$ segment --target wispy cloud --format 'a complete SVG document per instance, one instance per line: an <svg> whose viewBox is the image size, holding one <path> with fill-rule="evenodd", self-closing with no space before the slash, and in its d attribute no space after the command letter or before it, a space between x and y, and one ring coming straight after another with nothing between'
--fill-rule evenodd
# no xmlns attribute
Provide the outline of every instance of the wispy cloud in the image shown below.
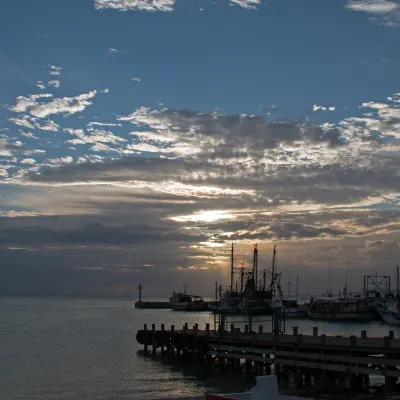
<svg viewBox="0 0 400 400"><path fill-rule="evenodd" d="M314 112L319 111L335 111L336 109L336 107L334 106L327 106L313 105L313 110Z"/></svg>
<svg viewBox="0 0 400 400"><path fill-rule="evenodd" d="M95 90L73 97L53 98L53 94L39 94L27 96L18 96L16 105L9 107L9 110L18 113L28 112L32 117L44 118L54 114L62 114L69 115L81 112L87 107L93 103L90 100L96 96L97 92L98 91ZM47 99L51 98L53 99L45 103L43 100Z"/></svg>
<svg viewBox="0 0 400 400"><path fill-rule="evenodd" d="M168 12L173 11L177 0L94 0L95 9L99 10L112 9L120 11L140 11L157 12L155 11ZM261 4L261 0L230 0L230 5L236 5L244 8L255 9L257 5Z"/></svg>
<svg viewBox="0 0 400 400"><path fill-rule="evenodd" d="M346 7L354 11L364 12L369 14L371 20L376 21L387 26L394 27L400 26L400 5L396 1L384 0L348 0Z"/></svg>
<svg viewBox="0 0 400 400"><path fill-rule="evenodd" d="M59 88L60 88L61 84L60 86L60 81L58 80L52 80L48 82L48 87Z"/></svg>
<svg viewBox="0 0 400 400"><path fill-rule="evenodd" d="M46 89L46 85L41 81L38 81L36 85L39 89L44 90Z"/></svg>
<svg viewBox="0 0 400 400"><path fill-rule="evenodd" d="M255 9L257 5L261 4L261 0L231 0L231 4L240 6L244 8L248 8Z"/></svg>
<svg viewBox="0 0 400 400"><path fill-rule="evenodd" d="M131 81L140 82L138 83L142 82L141 78L137 77L134 77L130 79Z"/></svg>
<svg viewBox="0 0 400 400"><path fill-rule="evenodd" d="M62 75L61 74L61 72L62 68L58 66L54 65L50 65L48 66L49 70L49 75L56 76Z"/></svg>
<svg viewBox="0 0 400 400"><path fill-rule="evenodd" d="M126 53L126 51L121 49L111 48L108 51L108 55L113 55L122 53Z"/></svg>

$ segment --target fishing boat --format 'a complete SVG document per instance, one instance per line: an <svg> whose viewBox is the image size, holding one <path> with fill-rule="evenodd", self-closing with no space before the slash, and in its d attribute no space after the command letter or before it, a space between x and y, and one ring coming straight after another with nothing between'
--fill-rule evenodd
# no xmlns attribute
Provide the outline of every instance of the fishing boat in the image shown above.
<svg viewBox="0 0 400 400"><path fill-rule="evenodd" d="M376 309L371 300L360 296L354 297L323 297L315 299L307 309L307 313L309 318L313 319L333 321L366 321L374 319L376 315Z"/></svg>
<svg viewBox="0 0 400 400"><path fill-rule="evenodd" d="M169 299L171 308L176 311L204 311L208 309L208 303L204 301L202 297L194 295L190 295L186 293L186 285L182 291L176 292L174 291L172 295Z"/></svg>
<svg viewBox="0 0 400 400"><path fill-rule="evenodd" d="M399 300L395 299L388 299L377 311L379 316L380 316L383 321L391 325L400 325L400 305Z"/></svg>
<svg viewBox="0 0 400 400"><path fill-rule="evenodd" d="M396 293L395 295L391 293L387 296L385 300L380 302L377 311L382 320L387 323L391 325L400 325L400 298L399 275L399 268L397 265L396 272L396 278L397 282Z"/></svg>

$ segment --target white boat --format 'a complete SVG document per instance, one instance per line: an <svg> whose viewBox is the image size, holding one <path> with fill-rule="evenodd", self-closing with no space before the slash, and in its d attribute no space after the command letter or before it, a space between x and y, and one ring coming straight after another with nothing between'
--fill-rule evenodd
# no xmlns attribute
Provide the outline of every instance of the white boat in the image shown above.
<svg viewBox="0 0 400 400"><path fill-rule="evenodd" d="M369 299L361 298L348 298L320 297L322 298L315 299L307 310L308 316L312 319L335 321L366 321L374 319L376 315L376 310Z"/></svg>
<svg viewBox="0 0 400 400"><path fill-rule="evenodd" d="M389 299L379 308L378 309L378 313L382 320L387 323L393 325L400 325L400 304L397 300L393 299Z"/></svg>
<svg viewBox="0 0 400 400"><path fill-rule="evenodd" d="M209 310L222 310L226 313L236 313L240 312L243 300L239 292L228 290L223 293L218 302L213 303L209 305Z"/></svg>
<svg viewBox="0 0 400 400"><path fill-rule="evenodd" d="M201 296L190 295L186 293L186 285L184 290L179 292L174 291L172 295L169 299L171 308L176 311L204 311L208 309L208 303L204 301Z"/></svg>
<svg viewBox="0 0 400 400"><path fill-rule="evenodd" d="M308 316L307 309L307 301L303 299L300 299L296 297L286 297L271 303L271 307L278 307L285 310L285 318L304 318Z"/></svg>

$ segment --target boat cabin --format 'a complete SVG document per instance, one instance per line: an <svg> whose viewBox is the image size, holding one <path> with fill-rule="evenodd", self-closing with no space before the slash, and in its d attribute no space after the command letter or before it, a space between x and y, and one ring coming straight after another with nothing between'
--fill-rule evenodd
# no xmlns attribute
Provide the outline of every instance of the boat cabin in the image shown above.
<svg viewBox="0 0 400 400"><path fill-rule="evenodd" d="M369 300L362 298L351 298L347 299L335 298L327 297L329 298L321 298L314 300L311 306L311 310L318 313L325 314L352 313L359 313L371 311L371 303Z"/></svg>

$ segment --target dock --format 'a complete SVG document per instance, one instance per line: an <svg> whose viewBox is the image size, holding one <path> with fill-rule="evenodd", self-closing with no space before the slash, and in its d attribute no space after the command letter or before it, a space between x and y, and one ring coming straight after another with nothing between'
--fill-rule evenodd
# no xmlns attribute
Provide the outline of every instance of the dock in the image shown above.
<svg viewBox="0 0 400 400"><path fill-rule="evenodd" d="M370 375L384 376L385 382L385 390L392 392L400 375L400 339L395 339L393 331L389 331L389 335L381 338L368 337L367 332L363 329L357 337L330 336L318 333L318 327L313 327L313 335L304 335L298 332L298 328L294 326L291 334L264 333L262 324L255 333L246 325L244 331L231 324L229 331L221 326L216 330L211 330L208 323L202 331L196 323L190 330L187 323L179 330L173 324L168 331L163 324L157 330L154 323L150 330L145 324L143 329L138 331L136 337L138 343L144 346L145 354L150 350L154 356L158 350L163 357L178 357L183 355L201 363L207 363L217 368L228 368L234 371L251 371L259 376L273 374L277 376L278 382L289 382L290 378L295 379L297 389L314 388L325 391L346 386L357 391L370 386Z"/></svg>
<svg viewBox="0 0 400 400"><path fill-rule="evenodd" d="M168 302L152 301L137 301L135 304L135 308L142 309L172 309L171 304L168 300Z"/></svg>

